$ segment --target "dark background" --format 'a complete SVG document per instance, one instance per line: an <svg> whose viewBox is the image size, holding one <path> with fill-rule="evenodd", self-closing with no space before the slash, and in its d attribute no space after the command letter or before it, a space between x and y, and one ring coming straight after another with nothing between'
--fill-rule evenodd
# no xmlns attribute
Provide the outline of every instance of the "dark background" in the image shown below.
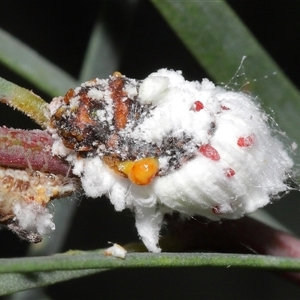
<svg viewBox="0 0 300 300"><path fill-rule="evenodd" d="M300 289L272 274L260 271L231 269L199 269L178 268L174 269L144 269L111 271L100 274L55 285L47 288L49 295L54 299L300 299ZM72 75L78 77L92 28L99 12L103 7L103 1L22 1L0 1L0 27L6 30ZM186 79L199 80L207 75L181 43L149 1L143 0L138 2L136 13L130 28L130 34L125 36L123 30L125 1L109 1L109 14L106 21L110 24L109 29L121 54L119 70L128 77L141 78L162 67L182 70ZM298 43L300 31L299 21L300 9L300 1L248 1L230 0L230 4L261 43L295 84L299 87L300 83L299 72L299 47ZM78 249L86 250L107 247L107 240L122 244L137 240L137 236L132 215L128 210L118 214L105 198L97 200L83 198L72 201L78 201L78 208L72 223L72 227L61 250ZM299 232L300 204L296 193L272 205L268 209L296 232ZM0 231L1 244L0 253L1 257L11 257L25 255L28 245L9 232ZM35 124L21 114L1 104L0 125L22 128L37 128ZM32 85L0 65L0 76L34 91L50 101L50 97L39 91ZM289 206L295 209L284 209Z"/></svg>

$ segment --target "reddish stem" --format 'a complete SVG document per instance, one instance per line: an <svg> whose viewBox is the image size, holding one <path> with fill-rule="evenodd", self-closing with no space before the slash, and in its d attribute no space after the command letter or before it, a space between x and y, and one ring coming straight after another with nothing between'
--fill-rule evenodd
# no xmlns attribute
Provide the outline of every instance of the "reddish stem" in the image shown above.
<svg viewBox="0 0 300 300"><path fill-rule="evenodd" d="M39 170L45 172L57 174L66 175L70 172L70 167L64 160L52 155L51 150L53 142L52 138L47 132L39 130L30 130L32 131L0 127L0 165L13 168L18 168L22 169L31 168L34 170Z"/></svg>

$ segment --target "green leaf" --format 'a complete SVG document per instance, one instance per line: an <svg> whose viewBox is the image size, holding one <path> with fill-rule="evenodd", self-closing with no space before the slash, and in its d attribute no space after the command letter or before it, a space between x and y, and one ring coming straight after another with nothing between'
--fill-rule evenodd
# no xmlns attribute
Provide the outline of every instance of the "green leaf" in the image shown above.
<svg viewBox="0 0 300 300"><path fill-rule="evenodd" d="M138 0L131 0L118 3L118 7L122 12L122 19L118 19L118 23L122 24L122 37L117 40L111 32L111 24L112 24L110 16L115 15L115 6L111 4L111 0L105 0L100 10L92 31L87 49L85 55L80 74L80 80L83 81L89 80L92 78L106 78L114 72L118 70L120 65L122 51L129 33L130 27L133 21L135 12L138 4Z"/></svg>
<svg viewBox="0 0 300 300"><path fill-rule="evenodd" d="M64 254L58 254L50 256L40 257L19 258L7 259L0 259L0 266L1 264L0 274L6 273L43 272L47 271L70 270L100 269L119 268L154 267L224 267L228 266L235 267L244 267L261 269L288 271L300 271L300 260L291 258L260 255L251 255L212 253L128 253L125 259L121 259L103 255L104 249L94 251L71 251Z"/></svg>
<svg viewBox="0 0 300 300"><path fill-rule="evenodd" d="M73 78L61 69L44 58L35 51L3 30L4 29L0 29L0 62L5 65L16 73L22 76L42 90L51 96L63 95L69 88L77 86L79 84Z"/></svg>
<svg viewBox="0 0 300 300"><path fill-rule="evenodd" d="M104 249L95 251L72 251L62 254L58 254L50 256L25 258L0 259L0 295L23 290L30 288L39 287L91 274L113 268L161 267L242 267L280 271L300 271L300 260L296 259L258 255L225 254L213 253L162 253L158 254L148 253L128 253L125 259L121 259L113 257L108 257L103 254Z"/></svg>
<svg viewBox="0 0 300 300"><path fill-rule="evenodd" d="M189 50L215 81L220 82L229 82L236 72L243 57L248 56L243 64L247 77L254 82L250 83L252 95L260 97L265 107L271 107L274 111L276 115L276 120L282 129L288 133L288 135L298 143L300 143L300 136L297 129L300 128L300 96L298 91L280 69L280 68L263 48L256 39L226 2L221 0L217 1L210 0L206 1L194 1L152 0L153 3ZM254 80L269 75L268 80ZM276 76L269 76L276 72Z"/></svg>

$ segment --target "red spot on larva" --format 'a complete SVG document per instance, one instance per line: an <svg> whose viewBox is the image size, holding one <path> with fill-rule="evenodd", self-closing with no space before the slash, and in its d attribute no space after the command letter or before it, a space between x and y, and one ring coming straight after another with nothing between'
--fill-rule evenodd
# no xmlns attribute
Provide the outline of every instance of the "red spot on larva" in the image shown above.
<svg viewBox="0 0 300 300"><path fill-rule="evenodd" d="M229 168L228 168L224 170L225 172L226 177L229 177L227 178L234 176L235 175L235 171L233 169Z"/></svg>
<svg viewBox="0 0 300 300"><path fill-rule="evenodd" d="M206 157L215 161L218 161L220 159L220 155L219 154L215 148L208 144L204 144L206 145L202 145L199 149L200 153L201 153Z"/></svg>
<svg viewBox="0 0 300 300"><path fill-rule="evenodd" d="M254 136L252 133L250 136L244 137L240 137L237 142L237 145L241 147L248 147L253 145L254 141Z"/></svg>
<svg viewBox="0 0 300 300"><path fill-rule="evenodd" d="M213 213L218 215L221 214L220 207L217 205L216 205L212 207L212 211Z"/></svg>
<svg viewBox="0 0 300 300"><path fill-rule="evenodd" d="M229 110L231 109L223 105L221 105L221 109L224 110Z"/></svg>
<svg viewBox="0 0 300 300"><path fill-rule="evenodd" d="M203 109L204 107L203 103L199 101L195 101L192 107L192 110L197 112Z"/></svg>

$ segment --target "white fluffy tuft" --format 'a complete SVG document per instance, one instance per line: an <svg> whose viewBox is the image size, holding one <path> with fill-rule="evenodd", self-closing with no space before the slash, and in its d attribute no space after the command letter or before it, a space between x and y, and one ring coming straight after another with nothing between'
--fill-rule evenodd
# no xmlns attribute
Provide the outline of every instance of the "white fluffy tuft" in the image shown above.
<svg viewBox="0 0 300 300"><path fill-rule="evenodd" d="M18 223L20 229L30 232L35 232L43 236L51 233L55 229L55 225L52 220L53 216L52 215L48 209L36 203L16 203L13 207L13 211L15 215L15 219Z"/></svg>

